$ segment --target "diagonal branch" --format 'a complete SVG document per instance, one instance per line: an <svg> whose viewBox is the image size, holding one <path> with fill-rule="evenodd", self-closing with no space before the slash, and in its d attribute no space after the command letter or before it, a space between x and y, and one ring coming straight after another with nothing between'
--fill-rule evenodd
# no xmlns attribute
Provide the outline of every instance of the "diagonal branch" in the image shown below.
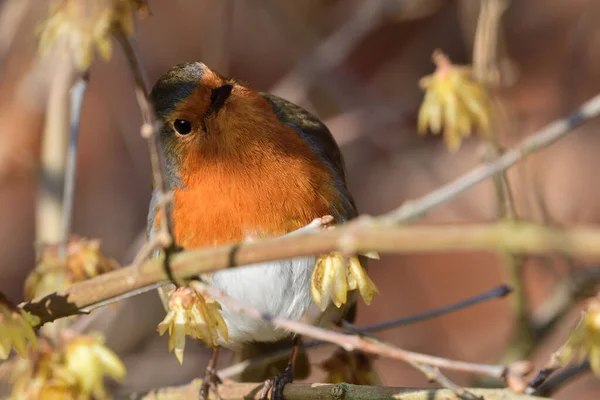
<svg viewBox="0 0 600 400"><path fill-rule="evenodd" d="M600 114L600 95L597 95L583 104L580 108L568 116L555 121L546 126L536 133L524 139L520 144L501 155L493 161L481 165L451 182L419 199L407 202L401 207L388 215L389 223L396 223L407 222L422 216L428 211L449 201L476 185L502 171L506 170L532 153L550 145L568 134L588 120Z"/></svg>
<svg viewBox="0 0 600 400"><path fill-rule="evenodd" d="M509 365L491 365L451 360L405 350L379 340L362 336L357 334L346 334L332 331L308 324L271 315L244 305L227 295L224 291L199 281L193 281L190 286L198 292L213 299L234 311L271 324L275 327L285 329L298 334L336 344L347 351L357 350L403 361L413 365L419 365L420 371L426 371L420 366L426 366L430 369L446 369L472 373L492 377L498 379L505 379L511 388L518 391L524 390L526 385L522 377L530 372L532 365L528 362L519 362Z"/></svg>
<svg viewBox="0 0 600 400"><path fill-rule="evenodd" d="M125 54L134 77L136 97L143 121L141 132L142 136L147 139L150 156L153 181L154 186L159 194L158 204L156 205L160 219L159 231L156 236L156 241L151 242L146 245L147 248L159 246L166 249L174 245L174 239L172 219L172 197L167 183L165 177L165 163L160 148L156 119L152 108L148 99L148 94L146 80L139 57L131 41L125 34L117 32L116 36ZM143 249L142 253L150 253L149 249Z"/></svg>
<svg viewBox="0 0 600 400"><path fill-rule="evenodd" d="M446 306L412 316L395 319L372 325L358 327L351 325L355 332L360 334L379 331L419 322L445 314L453 312L490 300L506 296L510 291L510 286L502 285L491 290L462 301ZM289 357L292 349L288 348L267 354L257 358L246 360L224 368L218 371L218 375L221 379L234 377L242 373L246 368L257 365L265 365L285 357ZM301 347L305 349L311 348L327 343L318 340L302 341Z"/></svg>

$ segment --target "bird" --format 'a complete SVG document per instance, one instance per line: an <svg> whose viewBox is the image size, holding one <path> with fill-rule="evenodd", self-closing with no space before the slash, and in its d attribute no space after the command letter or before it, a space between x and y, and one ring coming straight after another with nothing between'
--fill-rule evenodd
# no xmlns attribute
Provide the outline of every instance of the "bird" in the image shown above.
<svg viewBox="0 0 600 400"><path fill-rule="evenodd" d="M157 80L149 95L159 127L157 132L160 151L165 163L165 179L172 194L173 241L183 249L193 249L296 234L326 226L325 215L340 225L358 216L354 199L348 190L344 160L340 149L329 129L315 116L301 107L278 96L256 90L246 83L233 78L225 77L200 62L185 62L172 67ZM358 287L366 303L377 289L368 276L352 277L338 277L339 285L322 294L317 266L342 265L333 262L341 256L331 254L275 261L213 272L201 276L203 280L244 304L274 316L305 321L320 326L354 319ZM223 305L219 310L228 331L227 338L220 336L213 348L226 347L249 357L270 348L293 345L295 351L284 372L276 376L271 393L272 398L281 398L284 385L293 379L294 360L298 352L298 337L286 330L273 327L270 322L243 315ZM160 192L154 189L147 220L149 237L158 230L160 214L158 208ZM366 258L361 256L359 268L366 268Z"/></svg>

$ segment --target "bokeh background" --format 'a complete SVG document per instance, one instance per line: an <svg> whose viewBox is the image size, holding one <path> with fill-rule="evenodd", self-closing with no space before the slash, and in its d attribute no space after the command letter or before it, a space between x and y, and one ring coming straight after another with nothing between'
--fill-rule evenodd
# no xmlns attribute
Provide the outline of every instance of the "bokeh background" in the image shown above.
<svg viewBox="0 0 600 400"><path fill-rule="evenodd" d="M215 70L294 101L319 115L331 129L346 157L350 187L361 212L374 215L386 212L455 178L481 161L481 143L475 138L467 140L456 154L449 152L440 138L416 135L416 115L423 95L417 80L435 70L430 57L435 48L443 49L456 63L470 63L480 0L456 0L310 0L288 1L266 0L149 0L152 15L138 22L136 38L149 81L153 83L174 64L186 61L202 61ZM109 63L95 57L83 108L74 215L74 233L102 240L102 250L122 263L130 262L143 237L151 185L147 147L139 132L141 121L130 75L122 53L117 46ZM599 3L593 0L511 1L502 23L515 81L494 91L509 124L498 135L503 146L511 146L549 122L572 111L600 89ZM31 75L35 69L37 46L35 27L47 15L47 1L29 1L22 22L9 41L6 24L0 26L0 206L0 289L14 301L21 301L24 278L34 266L35 208L41 135L45 118L43 107L31 92ZM599 122L595 119L555 145L529 157L508 172L519 217L561 226L597 224L600 215L598 181ZM457 254L387 256L372 264L370 275L382 291L369 307L359 304L358 326L431 309L474 295L508 280L500 257L490 253L465 252ZM201 344L187 346L184 364L180 367L155 329L164 314L155 292L110 307L90 326L107 332L109 345L121 355L129 368L124 391L183 383L202 375L209 353ZM462 360L492 362L502 355L514 326L508 299L497 300L427 322L386 331L381 336L403 348ZM489 221L497 217L493 186L488 181L427 215L420 223ZM526 282L533 311L543 303L572 266L582 267L577 260L540 257L527 261ZM397 361L380 359L375 362L385 386L429 386L425 378L417 371ZM576 305L531 356L537 367L543 366L577 319L580 307ZM555 395L557 399L596 399L600 384L588 374ZM331 345L311 352L315 366L310 381L317 381L324 376L317 364L332 352ZM471 382L469 376L448 374L462 384Z"/></svg>

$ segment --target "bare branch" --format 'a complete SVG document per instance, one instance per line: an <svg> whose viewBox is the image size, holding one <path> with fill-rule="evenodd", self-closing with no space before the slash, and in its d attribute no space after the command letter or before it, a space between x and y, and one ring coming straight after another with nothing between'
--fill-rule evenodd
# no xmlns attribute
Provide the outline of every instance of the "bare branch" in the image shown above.
<svg viewBox="0 0 600 400"><path fill-rule="evenodd" d="M427 253L472 250L493 250L505 252L538 254L549 253L561 253L575 256L600 258L600 229L575 228L568 230L547 228L530 223L506 223L460 226L393 226L379 223L377 219L360 218L331 230L263 240L247 243L185 251L172 256L171 267L174 276L178 281L193 278L200 274L230 267L339 251L349 254L373 251L384 253ZM62 291L22 304L23 308L39 317L42 323L96 308L100 302L107 305L114 297L126 298L129 292L142 293L169 282L161 258L147 261L140 266L131 265L73 285Z"/></svg>
<svg viewBox="0 0 600 400"><path fill-rule="evenodd" d="M159 193L159 201L157 205L157 214L160 220L159 232L156 236L161 246L166 249L174 246L174 241L172 211L172 196L165 177L165 163L160 148L158 136L156 119L152 108L148 99L148 93L146 81L142 66L138 55L130 39L124 34L118 34L116 35L122 47L134 76L136 97L141 113L143 121L141 132L142 136L147 139L149 148L152 171L153 181L155 188Z"/></svg>
<svg viewBox="0 0 600 400"><path fill-rule="evenodd" d="M366 386L343 384L293 383L285 386L284 391L285 400L319 400L323 399L342 400L425 400L435 399L454 400L461 400L458 396L448 389L421 389L390 387ZM160 389L151 392L145 395L134 395L129 398L133 399L158 400L181 399L179 400L197 399L199 389L202 381L198 379L184 386ZM224 384L219 386L219 394L223 400L241 400L258 399L263 383L236 383L234 384ZM506 389L469 389L470 392L487 400L543 400L539 397L524 395L518 395Z"/></svg>
<svg viewBox="0 0 600 400"><path fill-rule="evenodd" d="M600 114L600 95L597 95L583 104L580 108L567 117L554 121L536 133L524 139L519 145L503 154L493 161L481 165L451 182L432 192L418 199L406 203L401 207L388 215L388 223L400 223L410 221L422 216L428 211L453 199L467 190L500 172L509 168L532 153L550 145L568 134L588 120Z"/></svg>
<svg viewBox="0 0 600 400"><path fill-rule="evenodd" d="M450 305L408 317L404 317L383 322L361 327L351 326L359 333L380 331L420 322L463 309L492 299L501 298L509 294L513 289L506 285L501 285L487 292Z"/></svg>
<svg viewBox="0 0 600 400"><path fill-rule="evenodd" d="M369 353L400 360L411 364L426 365L430 367L466 372L493 377L499 379L505 379L511 388L522 391L525 387L522 377L531 371L531 366L529 362L520 362L509 366L481 364L451 360L440 357L432 356L404 350L376 339L366 338L356 335L350 335L336 332L314 326L297 321L286 319L261 312L253 308L243 305L221 290L199 281L193 281L190 286L200 293L214 299L221 304L235 311L270 323L276 327L285 329L295 333L335 344L348 351L359 350Z"/></svg>
<svg viewBox="0 0 600 400"><path fill-rule="evenodd" d="M388 329L404 325L415 323L448 313L456 311L489 300L502 297L510 292L510 288L505 285L502 285L487 292L457 303L427 312L416 315L391 320L376 324L360 327L352 326L357 333L373 332ZM223 379L233 377L239 375L247 368L252 366L269 364L276 360L282 359L290 355L292 349L285 349L264 355L258 358L247 360L241 362L224 368L218 371L218 376ZM326 343L318 340L302 341L301 347L306 349L322 345Z"/></svg>
<svg viewBox="0 0 600 400"><path fill-rule="evenodd" d="M71 107L70 114L70 138L67 152L64 185L62 212L62 234L61 245L59 248L59 255L66 258L66 250L71 229L76 177L77 173L77 163L78 143L80 128L80 123L83 100L88 84L89 75L86 71L75 83L71 89L70 98Z"/></svg>

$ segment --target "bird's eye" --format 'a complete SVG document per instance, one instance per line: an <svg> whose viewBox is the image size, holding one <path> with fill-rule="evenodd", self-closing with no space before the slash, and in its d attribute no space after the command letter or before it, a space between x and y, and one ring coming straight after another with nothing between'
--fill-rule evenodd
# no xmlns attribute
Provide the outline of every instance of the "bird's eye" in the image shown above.
<svg viewBox="0 0 600 400"><path fill-rule="evenodd" d="M192 125L189 121L181 119L176 119L173 125L173 127L177 133L181 135L185 135L189 134L192 130Z"/></svg>

